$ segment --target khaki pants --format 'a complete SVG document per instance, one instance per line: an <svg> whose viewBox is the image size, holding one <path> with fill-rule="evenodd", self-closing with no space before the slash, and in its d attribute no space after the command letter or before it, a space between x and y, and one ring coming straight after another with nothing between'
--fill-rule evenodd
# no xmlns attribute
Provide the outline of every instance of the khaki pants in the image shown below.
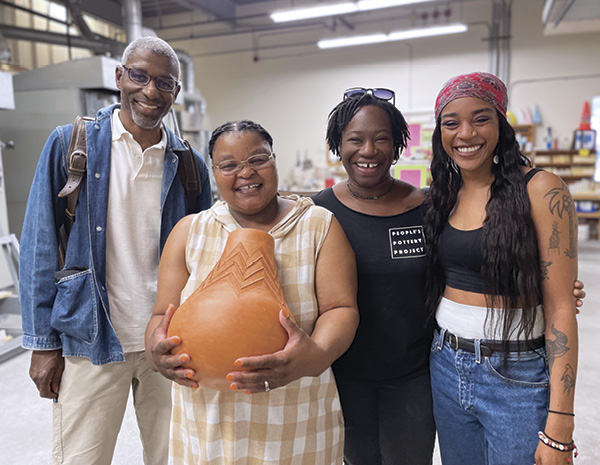
<svg viewBox="0 0 600 465"><path fill-rule="evenodd" d="M60 386L58 402L53 404L53 465L110 465L126 408L130 389L133 393L133 401L142 444L145 465L163 465L167 464L171 402L171 381L152 371L147 363L144 352L126 353L126 362L95 366L86 358L72 357L65 358L65 367Z"/></svg>

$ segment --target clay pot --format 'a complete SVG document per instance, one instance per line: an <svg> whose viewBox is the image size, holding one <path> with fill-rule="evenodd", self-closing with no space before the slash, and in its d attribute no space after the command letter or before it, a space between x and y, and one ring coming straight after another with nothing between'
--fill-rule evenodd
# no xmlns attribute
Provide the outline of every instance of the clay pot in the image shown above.
<svg viewBox="0 0 600 465"><path fill-rule="evenodd" d="M188 366L196 371L194 379L206 387L224 391L228 390L231 383L224 378L229 372L244 370L233 365L234 361L241 357L269 354L282 349L289 338L279 321L279 310L291 316L283 295L276 267L273 237L267 233L256 229L242 228L230 233L222 256L207 277L188 299L177 309L168 329L168 336L178 335L183 343L176 348L176 353L187 353L192 357Z"/></svg>

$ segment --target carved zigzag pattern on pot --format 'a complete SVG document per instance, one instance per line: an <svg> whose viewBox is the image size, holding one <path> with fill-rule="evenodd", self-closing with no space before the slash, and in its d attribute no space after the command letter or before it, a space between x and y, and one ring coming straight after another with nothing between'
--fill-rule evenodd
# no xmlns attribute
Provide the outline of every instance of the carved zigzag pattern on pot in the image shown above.
<svg viewBox="0 0 600 465"><path fill-rule="evenodd" d="M244 246L240 242L226 258L222 257L216 264L207 277L198 288L196 292L198 292L210 285L213 285L221 281L226 281L238 296L244 292L253 289L257 286L261 286L263 288L284 305L285 301L280 287L277 269L263 257L273 255L268 250L256 249L251 255Z"/></svg>

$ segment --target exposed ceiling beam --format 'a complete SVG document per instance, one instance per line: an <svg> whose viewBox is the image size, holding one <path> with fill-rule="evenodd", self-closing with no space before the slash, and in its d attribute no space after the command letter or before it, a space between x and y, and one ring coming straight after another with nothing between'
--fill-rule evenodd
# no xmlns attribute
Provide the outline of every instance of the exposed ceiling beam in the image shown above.
<svg viewBox="0 0 600 465"><path fill-rule="evenodd" d="M219 18L234 18L236 11L236 4L229 0L190 0L189 4L190 3L198 8L203 10L207 13L211 14Z"/></svg>
<svg viewBox="0 0 600 465"><path fill-rule="evenodd" d="M114 54L122 51L124 44L107 38L98 38L93 41L88 40L79 36L68 36L63 34L40 30L23 28L4 24L0 24L0 31L6 38L30 41L89 49L98 54L102 54L108 52Z"/></svg>
<svg viewBox="0 0 600 465"><path fill-rule="evenodd" d="M77 0L81 10L89 14L114 24L121 26L123 25L123 20L122 16L121 3L114 0ZM67 6L69 0L53 0L66 6Z"/></svg>

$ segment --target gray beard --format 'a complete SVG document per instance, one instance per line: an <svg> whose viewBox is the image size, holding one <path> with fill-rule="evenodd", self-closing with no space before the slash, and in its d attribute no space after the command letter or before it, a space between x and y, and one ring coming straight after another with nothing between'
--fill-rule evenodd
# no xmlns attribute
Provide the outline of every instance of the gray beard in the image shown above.
<svg viewBox="0 0 600 465"><path fill-rule="evenodd" d="M153 119L140 115L136 111L131 111L132 119L137 126L143 129L148 130L154 129L160 125L162 121L162 117L158 118L158 120Z"/></svg>

